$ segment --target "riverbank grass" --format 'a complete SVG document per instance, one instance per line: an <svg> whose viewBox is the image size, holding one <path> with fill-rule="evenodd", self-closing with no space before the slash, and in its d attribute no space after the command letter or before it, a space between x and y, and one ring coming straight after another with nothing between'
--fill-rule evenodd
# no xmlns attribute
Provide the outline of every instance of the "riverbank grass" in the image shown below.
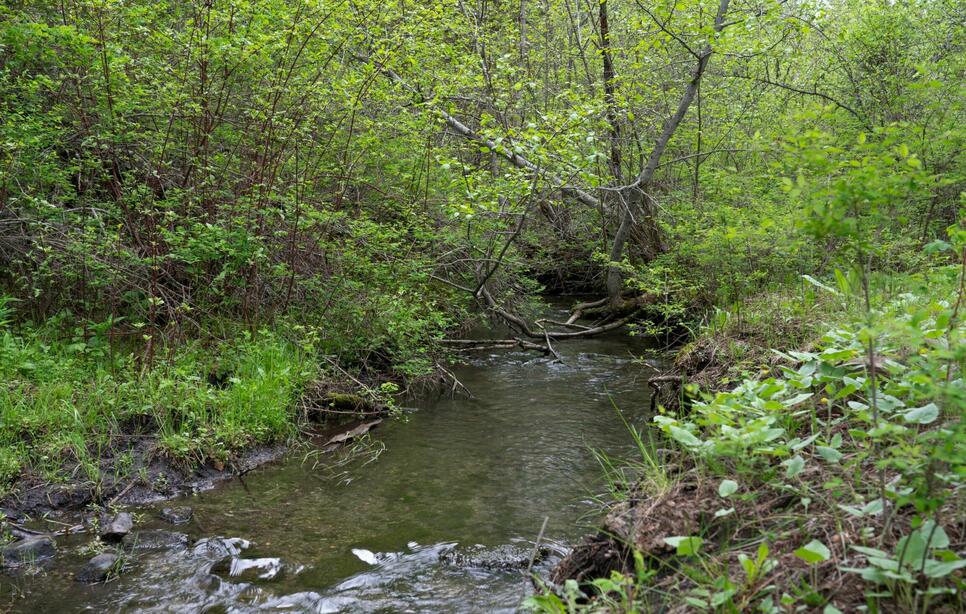
<svg viewBox="0 0 966 614"><path fill-rule="evenodd" d="M0 481L5 489L27 474L49 481L84 479L97 484L110 472L116 477L136 470L135 456L148 443L149 455L161 455L189 467L207 461L225 464L233 453L256 444L284 439L296 433L296 402L304 385L318 373L318 366L304 349L270 331L230 333L220 340L182 343L156 355L150 369L143 363L143 351L123 350L124 342L106 337L96 325L68 325L70 318L50 319L42 326L11 326L0 317L0 450Z"/></svg>

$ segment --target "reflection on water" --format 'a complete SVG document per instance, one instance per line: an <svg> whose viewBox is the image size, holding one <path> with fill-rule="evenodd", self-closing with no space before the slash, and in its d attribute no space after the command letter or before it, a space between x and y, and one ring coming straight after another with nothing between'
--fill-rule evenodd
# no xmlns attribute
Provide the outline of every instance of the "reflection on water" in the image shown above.
<svg viewBox="0 0 966 614"><path fill-rule="evenodd" d="M600 470L590 449L629 453L632 443L616 414L615 404L638 426L646 422L648 370L633 359L643 351L641 343L617 334L610 337L558 343L563 363L531 353L498 351L475 356L453 371L476 398L425 398L404 421L385 421L370 436L386 447L374 462L353 461L335 471L317 465L320 459L295 452L286 461L182 502L194 508L194 520L184 530L195 539L228 535L232 540L209 539L186 550L140 553L128 572L110 585L82 587L70 579L83 559L64 543L58 566L43 577L15 579L26 595L12 606L19 611L171 612L238 612L274 610L308 612L513 612L530 587L525 572L540 528L547 517L544 543L551 545L549 556L539 556L536 570L545 570L592 520L593 497L602 490ZM141 526L158 525L149 509Z"/></svg>

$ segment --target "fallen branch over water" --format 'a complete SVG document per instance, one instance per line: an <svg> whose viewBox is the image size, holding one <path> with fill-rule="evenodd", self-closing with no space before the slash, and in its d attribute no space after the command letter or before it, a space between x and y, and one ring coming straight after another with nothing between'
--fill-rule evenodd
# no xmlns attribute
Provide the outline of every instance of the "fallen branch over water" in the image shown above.
<svg viewBox="0 0 966 614"><path fill-rule="evenodd" d="M460 349L476 351L498 349L511 349L517 347L527 350L539 351L545 353L553 353L547 346L516 338L511 339L495 340L445 339L440 342L448 346L454 346Z"/></svg>
<svg viewBox="0 0 966 614"><path fill-rule="evenodd" d="M502 308L484 286L480 291L479 295L486 303L490 309L502 319L512 328L516 329L526 337L559 340L594 336L620 328L635 319L641 312L641 308L634 309L627 315L619 319L593 327L574 331L534 331L526 320L521 317Z"/></svg>

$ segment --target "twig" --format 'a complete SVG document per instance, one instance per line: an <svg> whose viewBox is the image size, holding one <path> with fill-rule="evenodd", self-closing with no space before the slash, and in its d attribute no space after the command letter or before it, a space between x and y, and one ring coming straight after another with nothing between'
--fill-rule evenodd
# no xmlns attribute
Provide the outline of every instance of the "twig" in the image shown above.
<svg viewBox="0 0 966 614"><path fill-rule="evenodd" d="M530 575L539 550L539 546L542 539L549 520L549 516L545 516L540 532L532 550L526 574Z"/></svg>
<svg viewBox="0 0 966 614"><path fill-rule="evenodd" d="M127 486L108 502L109 507L115 504L125 495L132 489L139 480L136 479L129 482Z"/></svg>
<svg viewBox="0 0 966 614"><path fill-rule="evenodd" d="M455 396L456 389L461 388L469 398L474 399L475 397L463 383L451 372L437 362L436 366L439 369L453 381L453 386L450 393Z"/></svg>

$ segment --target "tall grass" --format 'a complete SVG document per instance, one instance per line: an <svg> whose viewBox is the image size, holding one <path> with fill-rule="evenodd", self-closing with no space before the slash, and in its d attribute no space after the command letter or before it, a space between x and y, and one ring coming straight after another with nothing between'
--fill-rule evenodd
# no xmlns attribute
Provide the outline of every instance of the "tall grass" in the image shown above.
<svg viewBox="0 0 966 614"><path fill-rule="evenodd" d="M93 481L99 481L102 458L119 456L139 442L149 441L154 452L188 464L207 460L226 461L235 450L253 444L292 436L296 428L295 403L303 385L318 369L312 358L296 345L271 332L240 333L212 344L188 343L173 350L166 360L147 370L141 368L134 351L123 351L100 337L74 333L65 336L57 324L12 329L3 314L4 303L0 304L0 482L8 484L27 470L47 480L85 474Z"/></svg>

